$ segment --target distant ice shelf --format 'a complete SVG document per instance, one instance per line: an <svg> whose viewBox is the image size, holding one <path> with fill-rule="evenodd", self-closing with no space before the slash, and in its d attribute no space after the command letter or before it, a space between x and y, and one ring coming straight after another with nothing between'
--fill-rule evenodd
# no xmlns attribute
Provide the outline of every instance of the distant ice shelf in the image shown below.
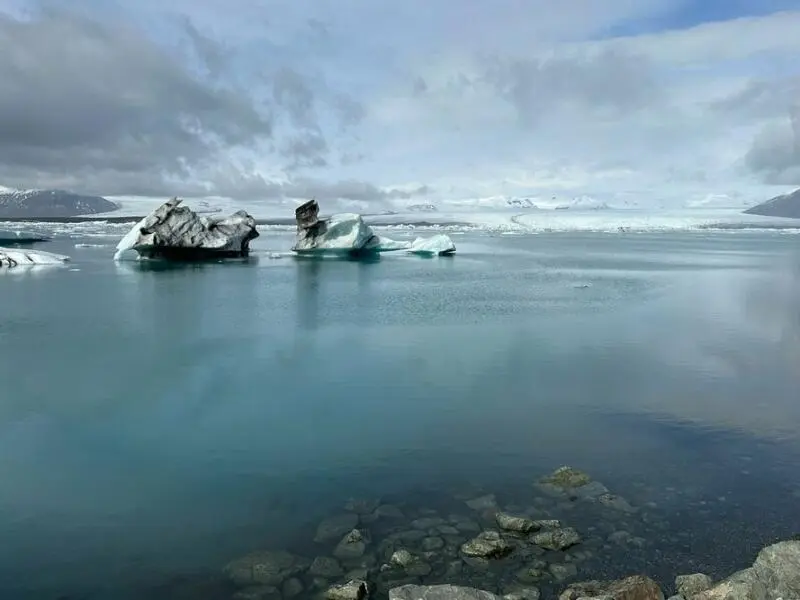
<svg viewBox="0 0 800 600"><path fill-rule="evenodd" d="M0 247L0 267L11 268L21 266L31 266L58 265L66 263L70 260L68 256L35 250L28 250L16 248L12 248Z"/></svg>

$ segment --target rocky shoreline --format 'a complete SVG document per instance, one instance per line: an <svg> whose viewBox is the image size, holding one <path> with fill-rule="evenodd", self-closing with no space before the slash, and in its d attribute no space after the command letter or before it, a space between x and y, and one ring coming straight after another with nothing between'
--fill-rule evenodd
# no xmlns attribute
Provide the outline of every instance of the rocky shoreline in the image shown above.
<svg viewBox="0 0 800 600"><path fill-rule="evenodd" d="M604 557L613 552L629 555L631 566L649 544L642 532L663 529L649 514L575 468L563 467L533 483L531 506L501 505L494 494L466 495L458 500L463 509L447 514L431 509L418 508L412 511L376 500L352 499L340 513L320 521L313 537L313 552L303 556L283 550L256 551L231 561L223 570L231 588L229 600L361 600L387 597L391 600L519 600L601 598L608 600L657 600L674 593L673 600L790 600L800 598L800 541L783 542L763 549L753 566L716 583L709 576L697 573L677 574L673 588L664 584L664 590L646 573L633 572L626 578L600 581L593 577L603 572ZM562 516L575 514L575 522Z"/></svg>

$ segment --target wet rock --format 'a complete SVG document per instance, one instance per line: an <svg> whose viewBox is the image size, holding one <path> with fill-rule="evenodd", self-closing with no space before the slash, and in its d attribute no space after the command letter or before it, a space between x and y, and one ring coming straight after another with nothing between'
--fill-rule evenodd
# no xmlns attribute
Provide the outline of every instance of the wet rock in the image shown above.
<svg viewBox="0 0 800 600"><path fill-rule="evenodd" d="M776 598L780 597L786 600L790 598L796 599L800 597L800 541L784 541L762 549L753 565L754 572L766 588L768 596Z"/></svg>
<svg viewBox="0 0 800 600"><path fill-rule="evenodd" d="M606 493L598 496L598 501L605 506L622 512L629 513L636 512L636 509L623 498L614 494Z"/></svg>
<svg viewBox="0 0 800 600"><path fill-rule="evenodd" d="M533 543L545 549L558 551L566 549L579 543L581 540L580 536L574 528L564 528L560 529L555 529L538 533L532 537Z"/></svg>
<svg viewBox="0 0 800 600"><path fill-rule="evenodd" d="M713 582L711 578L704 574L697 573L697 574L682 575L675 578L675 585L678 593L685 598L689 598L698 593L708 590L713 586Z"/></svg>
<svg viewBox="0 0 800 600"><path fill-rule="evenodd" d="M589 476L583 472L568 466L562 466L549 475L539 481L544 484L548 484L562 489L569 488L576 488L588 484L591 480Z"/></svg>
<svg viewBox="0 0 800 600"><path fill-rule="evenodd" d="M489 494L465 501L465 504L471 509L479 512L489 510L497 510L497 502L494 494Z"/></svg>
<svg viewBox="0 0 800 600"><path fill-rule="evenodd" d="M634 576L623 579L609 582L590 581L572 584L559 596L559 600L574 600L596 598L606 600L664 600L663 593L657 584L651 579L645 576Z"/></svg>
<svg viewBox="0 0 800 600"><path fill-rule="evenodd" d="M354 528L352 531L345 535L333 551L333 555L338 558L344 560L351 560L359 558L363 556L366 550L366 545L368 540L363 531Z"/></svg>
<svg viewBox="0 0 800 600"><path fill-rule="evenodd" d="M330 579L340 577L344 572L339 562L334 558L321 556L314 559L308 571L310 575L322 577Z"/></svg>
<svg viewBox="0 0 800 600"><path fill-rule="evenodd" d="M325 593L326 600L362 600L368 596L368 587L365 581L359 580L352 580L344 584L331 586Z"/></svg>
<svg viewBox="0 0 800 600"><path fill-rule="evenodd" d="M340 538L348 532L355 528L358 524L359 519L358 515L350 513L331 517L324 520L320 523L317 529L314 541L320 543L331 541Z"/></svg>
<svg viewBox="0 0 800 600"><path fill-rule="evenodd" d="M431 566L418 557L405 550L397 550L390 558L390 565L401 568L409 575L414 576L424 576L429 574L432 570Z"/></svg>
<svg viewBox="0 0 800 600"><path fill-rule="evenodd" d="M499 596L490 592L473 588L450 585L421 586L417 585L406 585L391 589L389 592L389 600L502 600Z"/></svg>
<svg viewBox="0 0 800 600"><path fill-rule="evenodd" d="M437 551L445 546L445 541L440 537L433 536L423 539L421 545L423 550L427 552Z"/></svg>
<svg viewBox="0 0 800 600"><path fill-rule="evenodd" d="M244 586L259 584L266 585L278 585L290 577L302 571L307 567L308 563L285 551L266 551L252 553L229 563L224 570L228 577L237 585Z"/></svg>
<svg viewBox="0 0 800 600"><path fill-rule="evenodd" d="M288 600L295 597L303 593L304 589L303 583L299 579L295 578L290 578L283 583L282 590L282 597Z"/></svg>
<svg viewBox="0 0 800 600"><path fill-rule="evenodd" d="M536 587L512 585L504 590L504 600L539 600L541 596L540 590Z"/></svg>
<svg viewBox="0 0 800 600"><path fill-rule="evenodd" d="M536 560L516 573L516 578L523 583L533 583L539 581L546 576L545 569L547 569L547 563L541 560Z"/></svg>
<svg viewBox="0 0 800 600"><path fill-rule="evenodd" d="M411 524L413 528L421 530L427 530L439 526L443 525L447 522L443 519L438 517L424 517L426 518L415 519Z"/></svg>
<svg viewBox="0 0 800 600"><path fill-rule="evenodd" d="M232 600L281 600L281 592L276 587L270 586L256 586L240 590L232 596Z"/></svg>
<svg viewBox="0 0 800 600"><path fill-rule="evenodd" d="M359 567L348 571L344 578L349 581L352 580L362 580L366 581L369 576L369 569L366 567Z"/></svg>
<svg viewBox="0 0 800 600"><path fill-rule="evenodd" d="M562 524L560 520L552 519L545 520L539 519L541 520L534 520L534 530L545 530L556 529L561 528Z"/></svg>
<svg viewBox="0 0 800 600"><path fill-rule="evenodd" d="M366 515L371 513L379 507L381 501L373 499L351 498L346 501L344 506L345 510L352 512L358 515Z"/></svg>
<svg viewBox="0 0 800 600"><path fill-rule="evenodd" d="M461 552L465 555L470 557L489 558L501 558L511 553L514 547L506 540L502 536L499 532L491 530L486 530L461 546Z"/></svg>
<svg viewBox="0 0 800 600"><path fill-rule="evenodd" d="M670 596L667 600L688 600L679 594L675 594L677 595Z"/></svg>
<svg viewBox="0 0 800 600"><path fill-rule="evenodd" d="M523 517L515 516L503 512L499 512L494 516L499 528L505 530L520 533L528 533L537 529L536 525L534 521Z"/></svg>
<svg viewBox="0 0 800 600"><path fill-rule="evenodd" d="M768 595L767 588L757 577L752 567L738 572L707 590L696 594L687 600L775 600L781 596Z"/></svg>
<svg viewBox="0 0 800 600"><path fill-rule="evenodd" d="M490 560L486 558L479 557L463 556L462 559L464 564L465 564L472 569L479 572L485 572L489 570L491 565Z"/></svg>
<svg viewBox="0 0 800 600"><path fill-rule="evenodd" d="M427 533L420 530L408 530L410 531L397 532L385 538L390 541L396 541L408 543L412 543L417 542L427 537Z"/></svg>
<svg viewBox="0 0 800 600"><path fill-rule="evenodd" d="M412 564L416 560L414 556L408 550L402 549L393 553L389 561L391 565L397 566L403 568Z"/></svg>
<svg viewBox="0 0 800 600"><path fill-rule="evenodd" d="M577 576L577 567L573 564L551 564L549 567L550 572L556 580L562 582L574 577Z"/></svg>

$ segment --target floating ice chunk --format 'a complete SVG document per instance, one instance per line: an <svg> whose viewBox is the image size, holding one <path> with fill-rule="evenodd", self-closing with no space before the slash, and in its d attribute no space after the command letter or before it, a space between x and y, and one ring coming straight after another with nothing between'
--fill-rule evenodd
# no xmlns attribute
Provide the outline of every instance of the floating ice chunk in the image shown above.
<svg viewBox="0 0 800 600"><path fill-rule="evenodd" d="M0 267L32 266L45 265L58 265L69 261L69 257L53 253L35 250L28 250L12 248L0 248Z"/></svg>
<svg viewBox="0 0 800 600"><path fill-rule="evenodd" d="M126 252L134 250L142 257L158 257L180 260L194 260L206 258L235 257L243 257L249 255L249 242L258 236L254 218L242 210L222 219L214 219L207 217L201 217L185 206L180 206L181 200L173 198L156 209L134 226L118 243L114 259L119 260Z"/></svg>
<svg viewBox="0 0 800 600"><path fill-rule="evenodd" d="M417 238L412 242L408 251L414 254L423 255L450 255L455 253L456 249L455 245L451 238L444 234L440 234L427 238Z"/></svg>
<svg viewBox="0 0 800 600"><path fill-rule="evenodd" d="M409 250L411 247L411 241L403 241L395 240L381 236L378 236L377 250L380 252L387 252L405 250Z"/></svg>
<svg viewBox="0 0 800 600"><path fill-rule="evenodd" d="M340 213L323 220L317 220L315 213L313 222L306 226L298 225L297 241L292 249L299 253L307 253L322 252L326 253L351 252L365 250L377 250L379 239L368 225L364 223L362 217L355 213Z"/></svg>

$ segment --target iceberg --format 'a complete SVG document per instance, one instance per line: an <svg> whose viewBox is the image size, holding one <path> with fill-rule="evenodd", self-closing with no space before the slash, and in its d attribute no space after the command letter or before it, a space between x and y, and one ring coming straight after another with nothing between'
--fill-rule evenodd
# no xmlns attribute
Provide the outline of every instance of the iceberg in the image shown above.
<svg viewBox="0 0 800 600"><path fill-rule="evenodd" d="M443 234L439 234L428 238L417 237L410 245L409 252L419 255L434 256L436 255L441 256L451 255L455 253L456 249L455 244L449 236Z"/></svg>
<svg viewBox="0 0 800 600"><path fill-rule="evenodd" d="M36 250L27 250L15 248L6 248L0 247L0 267L34 266L51 265L60 265L70 260L68 256Z"/></svg>
<svg viewBox="0 0 800 600"><path fill-rule="evenodd" d="M412 242L393 240L376 234L363 220L361 215L354 213L339 213L325 219L319 219L319 207L316 200L311 200L298 207L295 211L297 226L297 236L292 251L299 254L319 254L346 255L406 251L414 254L431 255L453 254L456 246L447 235L437 235L430 238L418 238Z"/></svg>
<svg viewBox="0 0 800 600"><path fill-rule="evenodd" d="M0 230L0 244L11 244L15 245L30 244L49 241L49 238L32 232L20 231Z"/></svg>
<svg viewBox="0 0 800 600"><path fill-rule="evenodd" d="M147 216L136 224L118 243L114 259L119 261L127 251L136 251L142 258L163 258L171 260L198 260L212 258L243 257L249 255L249 242L259 236L254 218L244 211L238 211L227 217L219 218L200 216L187 207L180 206L181 200L173 198L154 210Z"/></svg>

